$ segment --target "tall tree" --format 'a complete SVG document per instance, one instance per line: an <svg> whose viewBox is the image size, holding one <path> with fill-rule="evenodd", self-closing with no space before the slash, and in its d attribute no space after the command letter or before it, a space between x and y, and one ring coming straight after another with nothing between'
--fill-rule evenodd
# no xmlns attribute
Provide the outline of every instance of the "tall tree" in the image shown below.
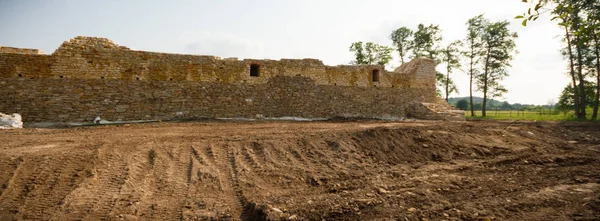
<svg viewBox="0 0 600 221"><path fill-rule="evenodd" d="M406 27L402 27L395 30L391 33L390 38L394 44L395 48L398 52L400 59L401 65L404 64L404 59L408 53L411 48L413 31Z"/></svg>
<svg viewBox="0 0 600 221"><path fill-rule="evenodd" d="M585 13L586 17L584 24L580 31L583 41L587 43L588 53L586 55L585 64L588 70L589 76L595 76L596 91L594 99L590 101L593 105L592 120L598 119L598 114L600 103L600 1L592 1L582 5L582 9Z"/></svg>
<svg viewBox="0 0 600 221"><path fill-rule="evenodd" d="M493 22L484 27L482 38L483 57L482 61L483 71L475 78L479 90L483 93L482 116L486 117L486 106L488 97L496 97L500 96L507 91L500 83L508 74L505 69L510 66L510 62L513 57L512 55L515 51L516 46L514 41L517 37L517 33L511 33L509 29L510 22L506 21L502 21L500 22Z"/></svg>
<svg viewBox="0 0 600 221"><path fill-rule="evenodd" d="M419 24L417 30L413 34L413 40L412 49L413 53L412 57L415 58L421 57L425 57L436 60L439 52L439 45L442 40L441 31L438 25L432 25L426 26L422 24Z"/></svg>
<svg viewBox="0 0 600 221"><path fill-rule="evenodd" d="M569 74L573 85L573 89L577 87L577 82L575 68L574 56L571 37L571 33L569 29L571 21L571 17L570 15L571 11L568 7L564 7L559 5L554 9L553 14L557 15L552 20L560 19L559 26L563 27L565 31L566 50L566 54L569 60L569 66L570 70ZM574 93L574 107L577 118L581 116L581 109L585 109L585 107L582 107L580 103L581 97L579 91L575 90ZM526 20L524 20L524 26Z"/></svg>
<svg viewBox="0 0 600 221"><path fill-rule="evenodd" d="M586 49L584 45L585 43L584 38L582 38L581 32L586 28L582 26L583 22L583 19L580 14L581 12L581 6L577 4L572 4L570 8L572 17L570 25L572 30L575 30L574 34L575 36L575 44L577 63L577 77L579 81L578 89L579 94L585 94L585 79L583 71L583 62L584 50ZM578 117L580 119L586 119L586 110L587 102L584 96L580 96L579 102L580 104L580 111Z"/></svg>
<svg viewBox="0 0 600 221"><path fill-rule="evenodd" d="M522 15L515 17L518 19L523 19L522 25L526 26L528 21L533 21L537 20L542 12L547 11L551 12L554 16L552 20L558 20L560 25L565 31L566 50L564 50L569 62L571 81L574 89L575 87L573 101L576 116L580 119L586 119L586 106L589 101L585 98L586 78L592 75L596 75L596 83L600 82L599 74L600 70L598 51L598 22L600 15L600 2L596 0L521 0L524 2L532 2L537 4ZM600 86L597 86L596 99L593 101L594 105L594 111L592 118L597 118L598 106L600 95Z"/></svg>
<svg viewBox="0 0 600 221"><path fill-rule="evenodd" d="M479 61L481 55L481 51L483 30L485 26L490 22L482 16L484 15L479 15L468 20L466 24L468 25L467 31L467 35L465 41L466 45L466 49L463 54L468 60L469 64L469 68L468 73L470 78L469 83L469 88L470 106L471 116L475 116L473 101L473 82L474 76L478 75L478 70L476 69L476 65Z"/></svg>
<svg viewBox="0 0 600 221"><path fill-rule="evenodd" d="M460 56L460 51L458 47L462 46L462 41L456 41L451 43L441 50L441 57L442 63L446 63L446 75L444 80L445 88L445 99L447 103L449 96L452 92L457 92L456 84L451 80L450 75L454 69L461 69Z"/></svg>
<svg viewBox="0 0 600 221"><path fill-rule="evenodd" d="M352 43L349 50L355 54L355 60L350 63L355 64L367 64L371 65L375 64L385 66L392 58L391 54L392 50L390 47L377 44L371 42L367 42L363 44L364 43L360 41Z"/></svg>

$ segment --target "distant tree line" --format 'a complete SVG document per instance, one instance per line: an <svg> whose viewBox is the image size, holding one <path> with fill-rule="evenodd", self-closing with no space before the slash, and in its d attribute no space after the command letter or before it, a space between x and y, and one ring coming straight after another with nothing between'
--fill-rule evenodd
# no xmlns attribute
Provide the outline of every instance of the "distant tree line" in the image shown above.
<svg viewBox="0 0 600 221"><path fill-rule="evenodd" d="M511 110L520 111L537 111L541 109L547 110L551 109L559 111L560 110L557 105L553 102L549 102L549 104L543 105L524 104L518 103L514 103L512 104L506 101L498 101L490 98L486 104L486 110L500 110L507 111ZM483 98L479 97L473 97L474 101L473 106L470 105L469 98L471 97L460 97L456 98L449 98L449 104L461 110L469 110L473 107L474 111L483 111L483 104L482 102Z"/></svg>

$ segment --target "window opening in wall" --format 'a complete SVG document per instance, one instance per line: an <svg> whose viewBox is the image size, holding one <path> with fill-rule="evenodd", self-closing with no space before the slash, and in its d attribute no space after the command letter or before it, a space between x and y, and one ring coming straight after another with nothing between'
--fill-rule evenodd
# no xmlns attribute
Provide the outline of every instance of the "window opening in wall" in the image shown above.
<svg viewBox="0 0 600 221"><path fill-rule="evenodd" d="M136 77L136 80L140 80L140 78L138 77Z"/></svg>
<svg viewBox="0 0 600 221"><path fill-rule="evenodd" d="M374 69L372 72L372 82L379 82L379 71L378 69Z"/></svg>
<svg viewBox="0 0 600 221"><path fill-rule="evenodd" d="M101 79L104 79L104 76L102 76Z"/></svg>
<svg viewBox="0 0 600 221"><path fill-rule="evenodd" d="M172 78L168 79L171 81L174 79Z"/></svg>
<svg viewBox="0 0 600 221"><path fill-rule="evenodd" d="M61 76L58 77L63 78L62 74Z"/></svg>
<svg viewBox="0 0 600 221"><path fill-rule="evenodd" d="M251 64L250 67L250 76L253 77L259 77L260 75L260 65L256 64Z"/></svg>
<svg viewBox="0 0 600 221"><path fill-rule="evenodd" d="M19 72L18 77L22 77L22 74L20 73Z"/></svg>

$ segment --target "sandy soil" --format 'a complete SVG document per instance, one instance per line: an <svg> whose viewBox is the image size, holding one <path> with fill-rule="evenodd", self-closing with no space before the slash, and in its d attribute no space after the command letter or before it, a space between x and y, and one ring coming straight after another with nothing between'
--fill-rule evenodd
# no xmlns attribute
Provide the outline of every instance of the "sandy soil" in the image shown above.
<svg viewBox="0 0 600 221"><path fill-rule="evenodd" d="M588 123L484 122L446 122L424 121L402 122L357 121L351 122L214 122L168 123L50 129L0 130L0 220L322 220L600 220L600 125Z"/></svg>

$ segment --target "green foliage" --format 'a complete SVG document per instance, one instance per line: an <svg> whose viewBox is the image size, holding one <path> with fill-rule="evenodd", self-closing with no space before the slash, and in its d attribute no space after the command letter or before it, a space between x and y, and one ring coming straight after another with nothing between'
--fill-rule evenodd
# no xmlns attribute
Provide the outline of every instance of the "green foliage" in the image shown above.
<svg viewBox="0 0 600 221"><path fill-rule="evenodd" d="M600 6L600 1L596 0L523 0L523 2L532 2L536 4L522 15L516 16L515 19L523 19L523 26L527 25L527 21L535 21L543 12L550 12L552 16L552 21L557 21L559 26L566 31L564 35L566 42L564 53L569 62L571 82L571 87L576 87L568 97L564 90L561 98L564 106L560 108L567 108L569 102L579 119L586 119L586 104L593 103L594 107L592 119L597 117L600 94L596 93L595 99L591 100L588 97L588 84L585 80L590 76L596 76L596 84L600 85L600 48Z"/></svg>
<svg viewBox="0 0 600 221"><path fill-rule="evenodd" d="M522 14L515 17L515 19L520 19L522 20L522 24L523 26L527 26L528 21L535 21L539 18L540 14L540 10L550 2L549 0L534 0L534 2L537 2L533 8L529 8L527 12ZM526 3L529 1L525 0L521 1Z"/></svg>
<svg viewBox="0 0 600 221"><path fill-rule="evenodd" d="M446 90L446 86L448 86L448 91L445 95L453 93L458 93L458 90L455 83L454 82L451 78L447 78L447 75L445 75L439 72L436 72L436 94L440 97L442 97L442 88L445 92Z"/></svg>
<svg viewBox="0 0 600 221"><path fill-rule="evenodd" d="M462 53L464 57L468 60L468 74L470 78L469 85L470 95L472 97L473 89L474 76L478 76L480 72L477 67L477 63L478 64L483 52L482 48L483 42L482 38L484 31L484 27L490 22L482 16L483 15L479 15L472 18L467 21L467 35L465 39L465 43L466 45L465 49ZM470 97L471 114L474 115L474 109L471 97Z"/></svg>
<svg viewBox="0 0 600 221"><path fill-rule="evenodd" d="M555 106L554 103L550 104L542 105L524 104L518 103L510 103L507 101L501 101L493 99L488 99L486 103L486 109L495 110L510 110L529 111L533 111L543 109L554 109ZM482 97L473 97L474 105L476 110L481 110L483 99ZM460 100L469 100L470 97L455 97L449 99L448 103L453 104L455 107Z"/></svg>
<svg viewBox="0 0 600 221"><path fill-rule="evenodd" d="M562 91L557 105L557 109L562 110L572 110L574 109L575 97L575 92L573 88L572 84L568 84ZM591 82L587 82L585 90L585 98L587 101L588 107L593 107L593 100L595 97L596 91L596 87L595 83Z"/></svg>
<svg viewBox="0 0 600 221"><path fill-rule="evenodd" d="M390 38L399 54L402 65L404 63L404 59L407 54L412 47L412 43L413 43L411 38L413 34L413 31L406 27L402 27L395 30L391 33Z"/></svg>
<svg viewBox="0 0 600 221"><path fill-rule="evenodd" d="M458 92L456 86L452 80L450 76L454 69L461 69L460 56L460 52L459 47L463 45L461 41L455 41L450 44L441 50L441 57L442 63L446 63L446 76L442 79L442 84L445 91L445 99L448 100L450 94L454 92Z"/></svg>
<svg viewBox="0 0 600 221"><path fill-rule="evenodd" d="M500 83L508 74L505 68L510 67L510 62L513 58L512 54L515 53L516 45L514 41L518 36L514 33L510 32L509 27L510 23L506 21L488 23L484 28L481 36L482 40L482 55L481 64L483 68L482 72L475 76L476 84L479 91L483 92L484 101L483 112L483 116L485 116L485 105L487 97L499 97L508 91Z"/></svg>
<svg viewBox="0 0 600 221"><path fill-rule="evenodd" d="M463 99L459 100L456 104L456 108L460 109L461 110L465 110L465 111L467 110L469 106L469 102L465 99Z"/></svg>
<svg viewBox="0 0 600 221"><path fill-rule="evenodd" d="M426 26L422 24L419 24L416 32L414 32L413 37L412 52L413 50L412 58L426 57L432 59L436 60L439 52L439 43L442 41L441 30L438 25L432 25Z"/></svg>
<svg viewBox="0 0 600 221"><path fill-rule="evenodd" d="M356 60L351 63L354 64L367 64L371 65L376 64L385 66L392 58L391 54L392 48L370 42L364 43L360 41L358 42L354 42L350 47L350 51L354 52Z"/></svg>
<svg viewBox="0 0 600 221"><path fill-rule="evenodd" d="M513 106L509 104L509 103L505 101L506 102L503 102L500 108L504 110L512 110L513 108Z"/></svg>
<svg viewBox="0 0 600 221"><path fill-rule="evenodd" d="M357 42L352 43L349 50L355 54L355 61L351 62L354 64L367 64L366 57L363 46L363 42L361 41Z"/></svg>

